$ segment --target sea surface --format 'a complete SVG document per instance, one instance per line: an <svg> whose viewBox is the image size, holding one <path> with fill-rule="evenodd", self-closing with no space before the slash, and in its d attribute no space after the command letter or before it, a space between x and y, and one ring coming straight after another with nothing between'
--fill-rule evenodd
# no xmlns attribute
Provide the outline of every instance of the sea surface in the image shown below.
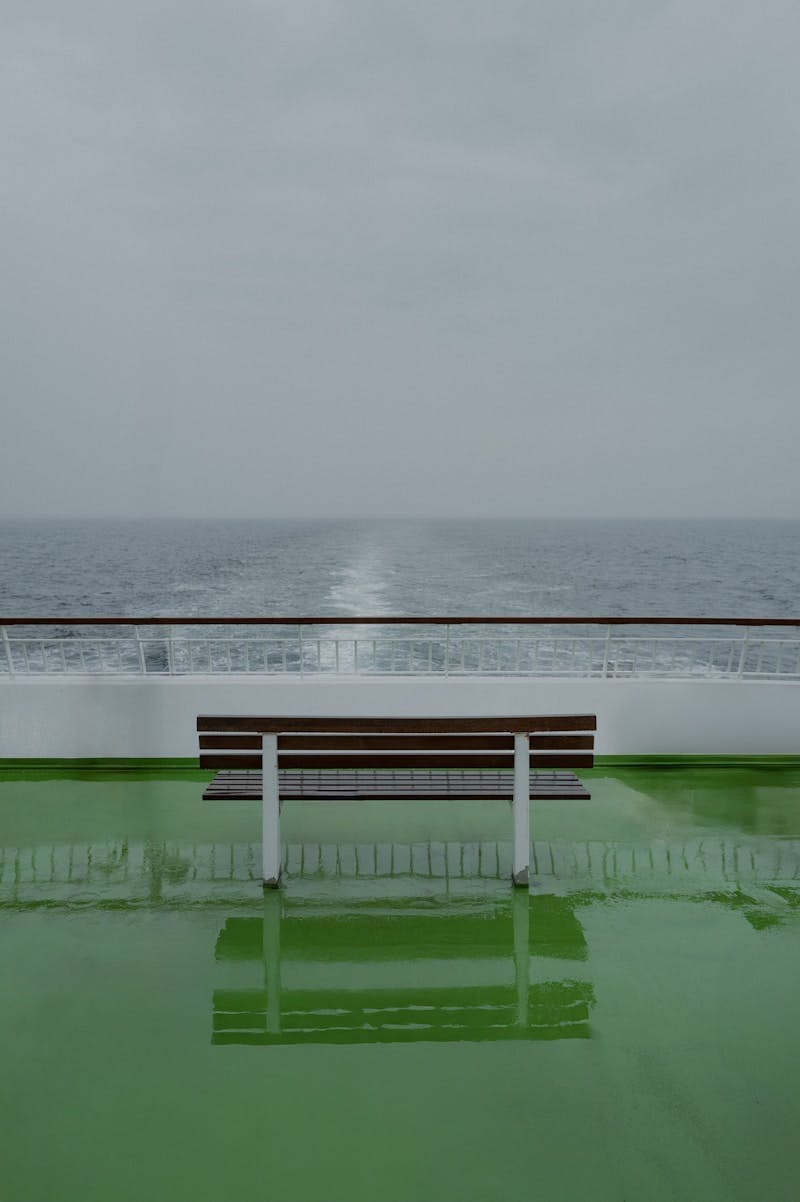
<svg viewBox="0 0 800 1202"><path fill-rule="evenodd" d="M507 615L511 616L630 615L792 617L800 612L800 521L508 520L485 521L289 520L196 520L0 520L0 616L246 616Z"/></svg>

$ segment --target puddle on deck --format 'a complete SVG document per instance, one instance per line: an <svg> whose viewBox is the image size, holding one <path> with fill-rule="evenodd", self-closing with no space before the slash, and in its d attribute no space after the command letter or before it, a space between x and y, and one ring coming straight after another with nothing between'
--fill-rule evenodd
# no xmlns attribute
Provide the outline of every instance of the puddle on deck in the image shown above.
<svg viewBox="0 0 800 1202"><path fill-rule="evenodd" d="M291 1200L487 1202L537 1194L553 1200L796 1199L794 1146L800 1111L792 1069L800 1049L796 1012L800 963L800 776L789 770L595 770L592 801L535 805L531 893L511 890L509 809L494 803L286 805L283 890L264 896L259 884L258 806L203 806L199 774L78 776L7 773L0 786L0 1027L4 1034L0 1197L16 1202L128 1199L248 1199L279 1194Z"/></svg>

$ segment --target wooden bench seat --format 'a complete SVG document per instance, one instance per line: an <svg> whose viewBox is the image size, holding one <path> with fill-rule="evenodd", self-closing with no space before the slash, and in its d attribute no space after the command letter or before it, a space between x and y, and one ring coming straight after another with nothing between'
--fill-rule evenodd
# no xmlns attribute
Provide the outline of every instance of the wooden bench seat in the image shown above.
<svg viewBox="0 0 800 1202"><path fill-rule="evenodd" d="M279 769L279 795L281 800L298 799L316 801L343 800L428 800L451 799L465 800L482 799L513 800L513 772L503 770L489 771L414 769L387 771L364 769L327 771ZM203 800L262 800L262 771L223 770L218 772L203 793ZM530 776L530 799L590 799L590 794L575 773L554 771L543 772L531 771Z"/></svg>
<svg viewBox="0 0 800 1202"><path fill-rule="evenodd" d="M593 766L595 715L559 715L413 718L260 716L200 716L197 721L200 745L200 767L218 770L202 796L209 801L262 800L264 885L277 886L280 873L280 802L286 800L449 800L495 799L511 802L514 816L514 883L528 884L529 828L529 799L589 798L590 794L571 769Z"/></svg>

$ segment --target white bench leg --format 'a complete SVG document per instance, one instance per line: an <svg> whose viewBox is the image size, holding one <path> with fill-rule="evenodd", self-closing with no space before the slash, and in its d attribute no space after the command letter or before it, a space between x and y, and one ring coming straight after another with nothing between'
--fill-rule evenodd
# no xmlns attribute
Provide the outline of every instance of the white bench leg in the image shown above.
<svg viewBox="0 0 800 1202"><path fill-rule="evenodd" d="M280 880L281 860L279 788L277 754L277 735L264 735L262 743L262 868L263 884L265 888L277 888Z"/></svg>
<svg viewBox="0 0 800 1202"><path fill-rule="evenodd" d="M512 878L514 886L527 887L529 883L530 813L530 747L528 735L515 735L514 774L514 790L512 807L513 819L513 861Z"/></svg>

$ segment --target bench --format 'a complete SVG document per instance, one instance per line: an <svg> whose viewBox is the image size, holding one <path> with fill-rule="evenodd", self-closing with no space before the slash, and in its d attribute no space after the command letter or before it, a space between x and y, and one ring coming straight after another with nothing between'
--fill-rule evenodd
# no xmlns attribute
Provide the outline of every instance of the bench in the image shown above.
<svg viewBox="0 0 800 1202"><path fill-rule="evenodd" d="M571 799L591 796L571 769L593 767L595 715L565 715L403 718L397 717L201 716L197 718L201 768L218 770L203 794L204 800L260 800L262 804L262 874L265 887L277 887L281 876L280 803L285 800L388 800L392 799L453 800L493 799L510 801L513 814L513 884L527 887L529 876L529 800L534 799Z"/></svg>

